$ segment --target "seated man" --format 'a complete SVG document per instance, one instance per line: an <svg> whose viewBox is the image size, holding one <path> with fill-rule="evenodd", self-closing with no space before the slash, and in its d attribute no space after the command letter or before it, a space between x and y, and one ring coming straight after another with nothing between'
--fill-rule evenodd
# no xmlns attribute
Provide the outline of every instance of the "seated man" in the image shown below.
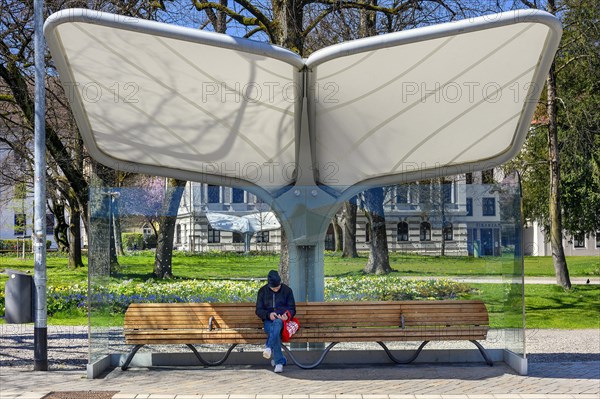
<svg viewBox="0 0 600 399"><path fill-rule="evenodd" d="M281 348L281 333L283 326L283 322L288 319L287 310L292 318L296 313L294 296L290 287L281 283L281 278L276 270L271 270L267 277L268 283L259 289L256 304L256 314L264 323L264 329L267 334L266 345L262 355L267 359L273 357L271 364L275 367L273 372L281 373L286 362L286 358L283 356Z"/></svg>

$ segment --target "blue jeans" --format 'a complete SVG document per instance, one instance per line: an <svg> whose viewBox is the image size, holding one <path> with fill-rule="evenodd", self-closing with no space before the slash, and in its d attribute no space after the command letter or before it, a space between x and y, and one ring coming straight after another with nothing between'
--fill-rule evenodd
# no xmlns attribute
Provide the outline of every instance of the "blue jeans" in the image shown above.
<svg viewBox="0 0 600 399"><path fill-rule="evenodd" d="M275 364L279 364L286 365L286 359L283 354L281 348L282 341L281 340L281 333L283 326L283 321L279 319L272 320L264 320L264 329L267 334L266 346L271 348L274 362Z"/></svg>

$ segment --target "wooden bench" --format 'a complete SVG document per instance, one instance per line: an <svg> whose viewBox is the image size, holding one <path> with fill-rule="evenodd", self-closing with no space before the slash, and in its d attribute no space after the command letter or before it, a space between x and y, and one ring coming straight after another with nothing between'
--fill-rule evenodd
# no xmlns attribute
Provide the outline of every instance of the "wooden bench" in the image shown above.
<svg viewBox="0 0 600 399"><path fill-rule="evenodd" d="M317 361L311 364L299 363L286 345L282 347L297 366L308 369L320 365L329 351L339 342L378 342L393 362L404 364L414 361L425 345L431 341L468 340L476 345L487 364L493 365L485 350L477 340L485 340L489 326L488 313L483 302L475 300L445 300L441 301L347 302L319 302L297 303L297 316L302 326L291 341L301 343L329 343ZM125 343L135 345L122 366L125 371L137 351L146 344L185 344L191 349L202 364L208 366L216 366L222 364L238 344L255 344L264 345L266 338L261 320L255 316L255 303L144 303L130 305L125 314L124 329ZM397 359L384 343L396 341L424 341L409 359ZM194 344L230 344L229 348L222 358L215 362L206 361L195 348Z"/></svg>

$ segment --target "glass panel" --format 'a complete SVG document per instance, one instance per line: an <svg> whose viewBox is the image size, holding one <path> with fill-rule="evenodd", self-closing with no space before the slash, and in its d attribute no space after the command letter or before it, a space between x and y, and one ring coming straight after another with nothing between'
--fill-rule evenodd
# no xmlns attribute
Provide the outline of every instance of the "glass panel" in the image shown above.
<svg viewBox="0 0 600 399"><path fill-rule="evenodd" d="M503 318L502 323L505 334L505 348L523 357L526 357L525 340L524 274L522 216L522 202L519 177L515 175L505 179L499 187L499 203L501 226L501 257L505 297L502 309Z"/></svg>
<svg viewBox="0 0 600 399"><path fill-rule="evenodd" d="M110 354L110 345L111 327L115 325L112 320L113 314L111 307L112 303L108 289L110 281L110 233L109 226L111 222L111 214L116 194L109 188L94 185L90 190L90 230L88 252L88 304L89 326L89 363L93 363ZM98 183L93 179L91 183Z"/></svg>
<svg viewBox="0 0 600 399"><path fill-rule="evenodd" d="M412 195L408 185L398 191L396 187L385 188L389 194L383 205L388 234L388 249L395 262L392 266L404 280L435 277L450 280L455 279L467 270L474 278L464 284L468 287L463 293L450 295L449 299L480 299L486 304L490 317L491 328L487 341L482 343L487 348L503 348L524 356L523 281L521 246L521 222L519 186L515 178L497 184L466 184L449 182L446 186L438 181L412 186L414 192L427 186L427 196ZM247 291L232 298L223 297L223 290L212 291L210 277L188 267L173 270L178 279L167 282L152 280L153 264L149 264L143 276L139 274L139 261L134 261L135 252L119 258L119 267L111 269L111 216L117 209L122 230L136 225L140 234L154 234L158 219L167 208L161 206L165 188L164 184L152 188L118 188L94 187L90 193L89 301L90 329L90 362L95 361L110 353L126 354L130 349L124 342L122 332L124 311L131 302L184 302L253 301L260 281L249 279ZM194 195L186 210L173 226L174 233L178 222L186 225L186 234L195 237L195 252L215 256L209 242L221 242L219 249L225 251L238 251L241 234L210 229L204 213L206 203L212 198ZM272 257L272 262L265 262L265 270L278 267L280 233L275 230L255 233L256 250ZM367 251L370 235L362 209L357 220L357 245L359 251ZM260 278L246 274L245 262L254 262L253 257L240 255L238 268L232 270L232 278ZM394 198L398 192L408 192L412 201L409 206L397 207ZM432 269L426 269L420 277L411 266L429 262L422 255L432 255ZM341 297L328 282L324 284L326 301ZM496 215L483 217L483 207L492 202ZM444 257L442 269L435 269L435 257ZM188 348L172 346L165 350L186 352ZM352 294L345 291L344 300L357 300ZM261 210L269 210L268 203L260 202ZM212 193L220 192L219 186L213 186ZM151 345L141 351L156 351ZM467 341L464 348L473 348ZM172 206L169 214L175 215Z"/></svg>

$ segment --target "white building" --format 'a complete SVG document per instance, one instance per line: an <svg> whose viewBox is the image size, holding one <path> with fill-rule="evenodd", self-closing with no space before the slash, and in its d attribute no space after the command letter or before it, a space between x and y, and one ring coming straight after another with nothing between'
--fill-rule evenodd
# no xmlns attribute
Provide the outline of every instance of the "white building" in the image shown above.
<svg viewBox="0 0 600 399"><path fill-rule="evenodd" d="M448 179L443 184L421 183L386 188L386 198L384 206L387 229L389 251L441 255L443 245L445 255L466 256L500 256L502 240L502 228L498 190L494 184L481 184L494 177L476 173ZM204 210L241 215L256 212L265 212L269 210L267 204L262 203L253 195L241 189L208 185L188 182L179 208L174 245L178 249L200 252L212 250L243 251L243 238L239 234L212 229L205 216ZM257 250L278 251L280 246L280 231L271 231L253 236L251 248ZM368 250L368 221L360 210L357 216L357 250ZM325 239L327 249L335 249L333 227L331 224Z"/></svg>
<svg viewBox="0 0 600 399"><path fill-rule="evenodd" d="M563 247L566 256L600 256L600 230L594 234L587 236L583 234L575 236L565 236L563 239ZM524 254L532 256L552 256L551 244L546 240L546 236L538 222L528 223L524 230L524 242L525 240Z"/></svg>
<svg viewBox="0 0 600 399"><path fill-rule="evenodd" d="M18 188L19 194L15 195L15 186L3 185L0 190L0 239L6 247L8 239L12 248L3 251L15 251L18 249L22 254L23 246L23 242L27 242L27 248L31 252L31 236L33 231L34 215L34 208L33 193ZM47 236L46 240L50 242L50 249L56 249L57 245L54 238L54 216L51 212L47 211L46 218L46 232Z"/></svg>

